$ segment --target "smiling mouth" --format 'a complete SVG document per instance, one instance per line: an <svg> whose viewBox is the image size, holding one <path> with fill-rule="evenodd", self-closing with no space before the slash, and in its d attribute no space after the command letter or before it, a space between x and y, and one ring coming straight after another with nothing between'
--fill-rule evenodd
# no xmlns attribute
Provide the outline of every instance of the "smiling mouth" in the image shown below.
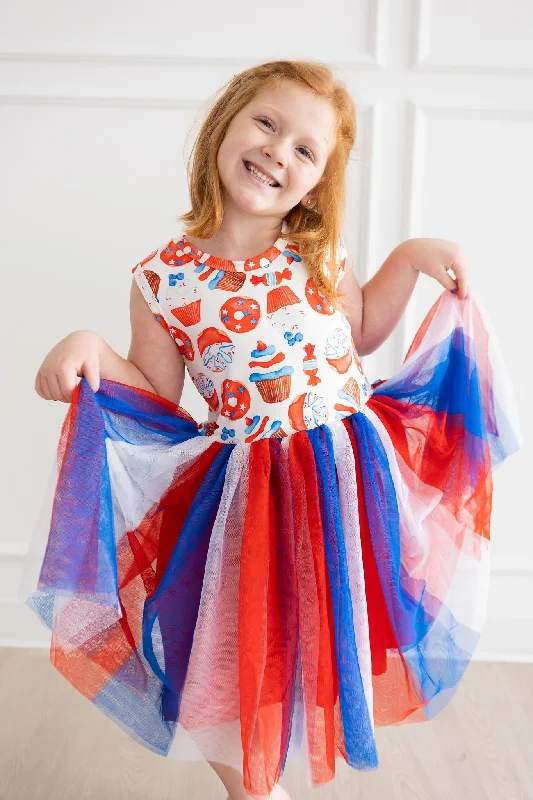
<svg viewBox="0 0 533 800"><path fill-rule="evenodd" d="M273 183L260 178L255 172L255 167L252 168L252 166L250 162L243 160L243 163L246 170L260 183L271 188L279 188L282 186L277 182Z"/></svg>

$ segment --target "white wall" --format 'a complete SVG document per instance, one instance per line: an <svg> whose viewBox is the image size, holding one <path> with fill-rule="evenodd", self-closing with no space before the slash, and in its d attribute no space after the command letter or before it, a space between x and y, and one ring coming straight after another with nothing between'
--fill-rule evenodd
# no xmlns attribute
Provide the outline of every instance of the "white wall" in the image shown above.
<svg viewBox="0 0 533 800"><path fill-rule="evenodd" d="M273 0L259 11L251 3L211 4L197 13L195 4L97 0L83 5L61 0L8 0L0 6L0 148L3 303L0 317L5 384L1 399L3 427L2 526L0 533L0 644L47 643L47 633L28 609L14 600L25 550L34 528L66 406L41 400L33 391L34 376L46 352L71 329L94 328L125 356L129 341L128 300L131 268L164 240L180 231L176 216L188 208L184 148L196 115L209 105L209 94L235 73L255 62L277 57L325 59L346 80L360 109L359 161L350 167L346 238L361 282L368 280L399 240L420 235L455 239L463 245L469 261L471 289L482 299L496 328L519 404L525 446L495 476L491 590L488 617L476 657L533 660L533 541L529 497L532 474L532 415L528 413L533 390L530 322L533 266L530 239L533 174L533 4L522 0L333 0L327 4L312 0L304 6ZM371 381L397 370L415 331L442 287L422 275L400 326L378 353L364 360ZM204 406L188 382L182 404L199 417ZM256 22L263 32L243 35L247 25Z"/></svg>

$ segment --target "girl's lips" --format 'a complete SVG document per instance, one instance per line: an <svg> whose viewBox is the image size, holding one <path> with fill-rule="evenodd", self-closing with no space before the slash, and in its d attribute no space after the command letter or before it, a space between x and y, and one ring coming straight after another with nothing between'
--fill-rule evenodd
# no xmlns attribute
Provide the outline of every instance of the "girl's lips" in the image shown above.
<svg viewBox="0 0 533 800"><path fill-rule="evenodd" d="M256 178L250 170L246 168L246 163L255 163L253 162L248 162L244 160L242 161L245 170L247 174L253 182L257 185L266 186L266 187L276 189L281 187L279 184L275 186L270 186L264 182Z"/></svg>

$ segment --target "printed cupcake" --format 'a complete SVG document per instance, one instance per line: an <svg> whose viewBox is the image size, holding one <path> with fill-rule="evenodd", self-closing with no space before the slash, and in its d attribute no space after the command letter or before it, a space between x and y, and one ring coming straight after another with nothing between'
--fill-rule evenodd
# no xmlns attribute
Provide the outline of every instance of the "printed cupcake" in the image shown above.
<svg viewBox="0 0 533 800"><path fill-rule="evenodd" d="M269 369L285 360L285 354L281 352L277 353L274 345L267 346L264 342L258 341L258 347L251 352L252 361L248 363L250 367L258 367L265 371L252 373L249 378L250 382L255 383L261 396L265 402L270 403L282 402L287 399L290 393L291 379L294 370L293 366L285 366L275 370Z"/></svg>
<svg viewBox="0 0 533 800"><path fill-rule="evenodd" d="M208 369L214 372L221 372L225 370L227 366L233 362L235 351L235 346L232 341L225 332L213 327L209 327L202 331L198 337L198 348L204 366Z"/></svg>
<svg viewBox="0 0 533 800"><path fill-rule="evenodd" d="M165 299L171 312L175 318L179 320L183 326L187 327L196 324L200 321L201 311L201 300L196 298L198 291L194 278L185 275L183 271L168 274L168 285L165 290Z"/></svg>
<svg viewBox="0 0 533 800"><path fill-rule="evenodd" d="M211 291L217 289L230 292L236 292L241 289L246 280L246 276L243 272L220 270L206 263L201 263L196 266L194 271L199 277L199 281L203 282L207 281L207 285Z"/></svg>
<svg viewBox="0 0 533 800"><path fill-rule="evenodd" d="M287 286L279 286L269 291L267 298L267 318L274 329L284 338L286 333L292 336L301 332L302 323L306 315L306 311L301 302L299 297Z"/></svg>
<svg viewBox="0 0 533 800"><path fill-rule="evenodd" d="M222 271L217 282L216 288L222 290L232 292L239 291L242 287L246 279L246 275L244 273L237 271L233 272L229 271Z"/></svg>
<svg viewBox="0 0 533 800"><path fill-rule="evenodd" d="M340 328L336 328L331 335L327 338L324 350L324 354L331 367L336 370L339 374L343 374L347 372L352 362L352 354L350 337Z"/></svg>
<svg viewBox="0 0 533 800"><path fill-rule="evenodd" d="M328 418L328 410L323 397L310 390L309 392L299 395L290 405L288 411L289 420L294 430L299 431L311 429L327 422Z"/></svg>
<svg viewBox="0 0 533 800"><path fill-rule="evenodd" d="M159 290L161 279L159 275L155 272L151 270L147 269L143 269L143 273L152 291L153 295L157 298Z"/></svg>

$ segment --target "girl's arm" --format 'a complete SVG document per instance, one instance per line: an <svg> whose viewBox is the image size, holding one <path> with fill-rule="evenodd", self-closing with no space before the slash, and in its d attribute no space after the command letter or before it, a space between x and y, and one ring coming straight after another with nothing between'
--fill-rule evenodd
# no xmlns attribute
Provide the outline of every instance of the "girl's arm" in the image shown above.
<svg viewBox="0 0 533 800"><path fill-rule="evenodd" d="M166 330L158 323L143 297L134 279L131 285L130 302L131 341L127 359L123 358L107 344L103 338L99 337L100 378L108 379L150 391L179 405L183 388L185 371L184 360L175 342Z"/></svg>
<svg viewBox="0 0 533 800"><path fill-rule="evenodd" d="M415 287L419 271L412 266L408 256L408 248L403 246L407 243L402 243L392 251L378 271L363 287L359 286L349 258L346 273L339 283L338 290L346 295L344 302L346 310L345 314L350 324L356 350L361 357L373 352L388 338L399 322Z"/></svg>
<svg viewBox="0 0 533 800"><path fill-rule="evenodd" d="M155 318L142 295L136 281L132 280L130 300L131 342L127 360L123 366L124 369L136 369L149 386L143 386L138 382L131 384L145 388L179 405L183 389L185 374L185 364L184 359L175 341ZM117 375L117 369L121 366L116 362L117 354L109 347L108 361L106 365L117 381L122 381Z"/></svg>

